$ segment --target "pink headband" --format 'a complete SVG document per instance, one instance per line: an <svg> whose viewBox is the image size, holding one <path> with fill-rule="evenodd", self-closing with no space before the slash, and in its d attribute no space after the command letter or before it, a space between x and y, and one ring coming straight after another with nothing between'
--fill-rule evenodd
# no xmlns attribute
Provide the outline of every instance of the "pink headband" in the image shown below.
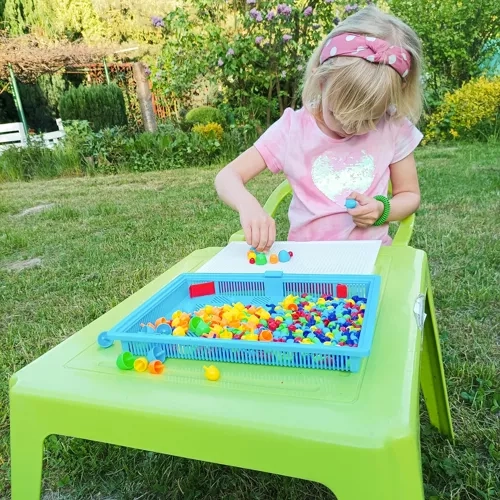
<svg viewBox="0 0 500 500"><path fill-rule="evenodd" d="M345 33L332 38L325 44L320 56L320 64L333 57L338 56L346 56L362 58L372 63L385 64L390 66L399 73L403 79L408 75L411 65L411 56L409 52L400 47L392 46L387 42L373 37L348 33Z"/></svg>

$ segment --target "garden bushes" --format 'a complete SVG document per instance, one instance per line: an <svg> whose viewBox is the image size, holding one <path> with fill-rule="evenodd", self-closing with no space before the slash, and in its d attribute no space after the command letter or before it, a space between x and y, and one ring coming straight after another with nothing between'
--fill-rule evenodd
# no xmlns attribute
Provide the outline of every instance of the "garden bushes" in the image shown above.
<svg viewBox="0 0 500 500"><path fill-rule="evenodd" d="M457 90L446 94L442 103L432 115L426 130L426 141L440 141L457 138L471 140L499 139L500 135L500 75L490 79L483 77L469 81Z"/></svg>
<svg viewBox="0 0 500 500"><path fill-rule="evenodd" d="M192 130L193 132L205 137L214 139L221 140L223 136L223 129L221 125L217 123L211 122L205 125L201 124L196 124L198 125L193 126Z"/></svg>
<svg viewBox="0 0 500 500"><path fill-rule="evenodd" d="M226 120L224 114L219 109L207 106L203 106L191 110L187 114L185 119L187 123L194 125L199 124L206 125L210 123L216 123L220 125L224 125Z"/></svg>
<svg viewBox="0 0 500 500"><path fill-rule="evenodd" d="M0 182L64 176L75 176L101 174L113 174L125 172L140 172L178 168L205 167L214 164L222 164L231 161L253 143L256 137L243 128L232 127L225 132L219 124L196 125L193 131L184 131L174 123L160 124L157 133L145 133L137 134L125 127L113 127L94 132L86 121L73 121L64 123L66 136L54 149L48 149L37 143L32 143L26 147L9 149L0 156Z"/></svg>
<svg viewBox="0 0 500 500"><path fill-rule="evenodd" d="M62 95L60 102L60 112L62 120L83 120L88 122L94 131L98 131L107 128L118 126L123 126L127 125L126 111L124 99L121 89L115 84L105 85L82 86L72 89Z"/></svg>

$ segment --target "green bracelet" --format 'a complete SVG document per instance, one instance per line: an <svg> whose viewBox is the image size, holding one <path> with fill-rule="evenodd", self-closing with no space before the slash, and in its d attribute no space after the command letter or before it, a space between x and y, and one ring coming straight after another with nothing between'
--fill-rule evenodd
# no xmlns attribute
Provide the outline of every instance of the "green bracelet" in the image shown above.
<svg viewBox="0 0 500 500"><path fill-rule="evenodd" d="M388 198L384 196L380 195L377 195L373 198L383 203L384 207L383 213L382 214L378 220L372 225L376 226L380 226L386 223L389 217L390 211L390 202Z"/></svg>

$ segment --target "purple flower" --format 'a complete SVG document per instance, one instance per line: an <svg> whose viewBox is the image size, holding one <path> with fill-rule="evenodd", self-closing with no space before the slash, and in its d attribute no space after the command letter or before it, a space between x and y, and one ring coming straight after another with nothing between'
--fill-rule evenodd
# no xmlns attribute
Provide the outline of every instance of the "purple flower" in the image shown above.
<svg viewBox="0 0 500 500"><path fill-rule="evenodd" d="M226 54L226 56L233 56L235 53L233 49L231 48L229 48Z"/></svg>
<svg viewBox="0 0 500 500"><path fill-rule="evenodd" d="M277 8L277 13L285 16L288 17L291 15L292 9L289 5L285 4L279 4Z"/></svg>
<svg viewBox="0 0 500 500"><path fill-rule="evenodd" d="M358 9L358 4L355 4L351 5L349 4L345 6L345 12L350 12L357 11Z"/></svg>
<svg viewBox="0 0 500 500"><path fill-rule="evenodd" d="M298 65L297 68L298 71L302 71L303 70L303 66L302 65Z"/></svg>
<svg viewBox="0 0 500 500"><path fill-rule="evenodd" d="M219 63L217 63L219 67L222 67L224 64L224 62L221 57L220 59L219 57L218 62Z"/></svg>
<svg viewBox="0 0 500 500"><path fill-rule="evenodd" d="M309 6L304 10L303 14L305 17L309 16L313 14L313 7Z"/></svg>
<svg viewBox="0 0 500 500"><path fill-rule="evenodd" d="M272 10L267 13L266 18L268 21L272 21L274 19L275 15L276 15L274 11L273 12Z"/></svg>
<svg viewBox="0 0 500 500"><path fill-rule="evenodd" d="M262 42L264 38L263 36L257 36L255 39L255 43L256 45L260 45Z"/></svg>
<svg viewBox="0 0 500 500"><path fill-rule="evenodd" d="M321 25L320 24L316 24L316 23L312 25L313 30L317 30L320 29Z"/></svg>
<svg viewBox="0 0 500 500"><path fill-rule="evenodd" d="M286 71L282 71L281 74L281 78L286 78L286 74L287 75Z"/></svg>
<svg viewBox="0 0 500 500"><path fill-rule="evenodd" d="M151 70L147 65L144 70L145 75L149 77L151 74Z"/></svg>
<svg viewBox="0 0 500 500"><path fill-rule="evenodd" d="M256 4L256 0L246 0L246 3L249 5L254 5Z"/></svg>
<svg viewBox="0 0 500 500"><path fill-rule="evenodd" d="M336 0L325 0L325 3L332 3Z"/></svg>
<svg viewBox="0 0 500 500"><path fill-rule="evenodd" d="M293 38L290 34L284 34L282 38L285 43L289 41Z"/></svg>
<svg viewBox="0 0 500 500"><path fill-rule="evenodd" d="M256 8L252 8L249 13L250 15L255 21L260 22L263 20L262 14Z"/></svg>
<svg viewBox="0 0 500 500"><path fill-rule="evenodd" d="M158 16L153 16L151 19L152 25L156 28L161 28L165 27L163 18Z"/></svg>

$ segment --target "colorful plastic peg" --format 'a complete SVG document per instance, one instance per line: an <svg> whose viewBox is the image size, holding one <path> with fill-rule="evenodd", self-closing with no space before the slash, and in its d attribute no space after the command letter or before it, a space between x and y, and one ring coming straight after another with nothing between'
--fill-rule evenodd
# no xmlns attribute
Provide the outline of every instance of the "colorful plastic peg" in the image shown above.
<svg viewBox="0 0 500 500"><path fill-rule="evenodd" d="M266 265L267 263L267 259L265 254L263 253L258 253L256 259L256 264L259 265Z"/></svg>
<svg viewBox="0 0 500 500"><path fill-rule="evenodd" d="M291 258L289 254L286 250L281 250L278 255L279 261L283 263L290 261Z"/></svg>

